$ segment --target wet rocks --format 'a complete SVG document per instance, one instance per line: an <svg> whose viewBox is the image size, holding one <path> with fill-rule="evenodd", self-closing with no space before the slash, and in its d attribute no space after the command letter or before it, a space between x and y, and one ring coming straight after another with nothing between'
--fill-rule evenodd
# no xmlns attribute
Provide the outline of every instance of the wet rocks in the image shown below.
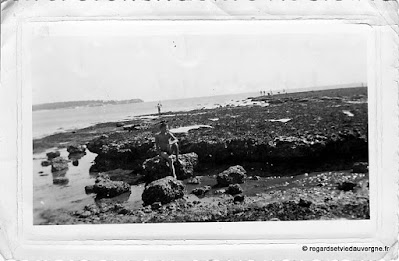
<svg viewBox="0 0 399 261"><path fill-rule="evenodd" d="M67 151L68 151L70 155L77 154L85 154L86 148L87 147L83 145L79 145L73 144L75 145L71 145L67 146Z"/></svg>
<svg viewBox="0 0 399 261"><path fill-rule="evenodd" d="M243 191L240 185L238 184L233 184L229 185L226 191L226 193L232 195L236 195L242 193Z"/></svg>
<svg viewBox="0 0 399 261"><path fill-rule="evenodd" d="M183 197L185 188L182 182L172 177L166 177L161 179L154 181L150 183L146 186L142 195L142 199L145 205L150 205L155 202L160 202L163 204L171 203L170 202Z"/></svg>
<svg viewBox="0 0 399 261"><path fill-rule="evenodd" d="M72 165L74 166L78 166L79 165L79 161L75 159L75 160L72 161Z"/></svg>
<svg viewBox="0 0 399 261"><path fill-rule="evenodd" d="M57 157L53 159L52 158L51 164L52 168L51 169L52 172L55 172L64 170L68 169L68 160L62 157Z"/></svg>
<svg viewBox="0 0 399 261"><path fill-rule="evenodd" d="M93 193L97 194L97 198L111 198L127 192L131 191L130 185L125 182L121 181L112 181L109 177L108 175L103 174L99 174L96 179L95 184L92 186L86 186L85 189L86 193Z"/></svg>
<svg viewBox="0 0 399 261"><path fill-rule="evenodd" d="M241 166L240 165L236 165L229 168L221 173L220 172L217 176L217 182L219 186L225 187L230 185L231 184L239 184L244 183L244 179L246 178L246 173L245 169Z"/></svg>
<svg viewBox="0 0 399 261"><path fill-rule="evenodd" d="M355 173L368 173L369 169L368 171L368 163L366 162L358 162L354 163L354 164L352 168L352 172Z"/></svg>
<svg viewBox="0 0 399 261"><path fill-rule="evenodd" d="M195 188L191 193L197 196L204 196L207 192L211 190L211 187L209 186L203 186L205 187Z"/></svg>
<svg viewBox="0 0 399 261"><path fill-rule="evenodd" d="M50 152L46 153L46 155L49 161L50 159L50 161L55 158L60 157L60 152L58 151L54 151L56 152Z"/></svg>
<svg viewBox="0 0 399 261"><path fill-rule="evenodd" d="M152 158L145 160L143 164L143 168L145 177L148 183L149 182L166 177L171 175L170 169L167 165L167 161L157 156ZM195 153L187 153L185 154L180 154L179 157L180 164L175 159L175 155L171 156L174 163L175 170L177 178L181 180L186 179L193 176L195 166L198 164L198 155Z"/></svg>

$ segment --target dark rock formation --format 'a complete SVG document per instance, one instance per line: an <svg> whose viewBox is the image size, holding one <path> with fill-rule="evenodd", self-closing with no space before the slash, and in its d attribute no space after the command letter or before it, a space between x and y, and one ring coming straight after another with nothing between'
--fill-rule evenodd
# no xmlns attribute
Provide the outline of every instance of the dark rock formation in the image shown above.
<svg viewBox="0 0 399 261"><path fill-rule="evenodd" d="M237 165L229 168L221 173L220 172L217 176L217 181L218 185L223 187L228 186L231 184L235 184L240 183L238 184L244 183L244 180L246 176L246 172L244 168L241 166Z"/></svg>
<svg viewBox="0 0 399 261"><path fill-rule="evenodd" d="M96 179L95 184L92 186L86 186L85 189L86 193L93 193L97 194L97 198L111 198L119 195L125 193L130 192L131 188L130 185L125 182L121 181L112 181L109 177L108 175L103 174L99 174Z"/></svg>
<svg viewBox="0 0 399 261"><path fill-rule="evenodd" d="M352 168L352 172L355 173L368 173L369 169L368 171L368 163L366 162L358 162L354 163L354 164Z"/></svg>
<svg viewBox="0 0 399 261"><path fill-rule="evenodd" d="M182 182L171 177L166 177L152 182L147 185L142 195L142 199L145 205L150 205L156 202L160 202L164 204L170 203L172 201L183 197L185 188Z"/></svg>
<svg viewBox="0 0 399 261"><path fill-rule="evenodd" d="M226 191L226 193L235 196L233 195L241 194L243 191L240 185L238 184L233 184L229 185Z"/></svg>
<svg viewBox="0 0 399 261"><path fill-rule="evenodd" d="M77 160L73 160L72 163L73 166L78 166L79 165L79 161Z"/></svg>
<svg viewBox="0 0 399 261"><path fill-rule="evenodd" d="M116 169L118 168L134 170L138 172L142 171L142 164L144 160L157 155L155 150L152 136L148 134L142 133L127 140L121 133L115 133L111 135L102 135L90 141L87 145L88 150L99 155L95 158L95 162L90 171L95 172L101 172Z"/></svg>
<svg viewBox="0 0 399 261"><path fill-rule="evenodd" d="M356 183L350 182L340 182L342 183L338 183L337 188L338 189L344 191L350 191L354 189L357 185Z"/></svg>
<svg viewBox="0 0 399 261"><path fill-rule="evenodd" d="M170 169L167 165L166 161L157 156L146 160L143 164L143 168L146 181L149 182L166 177L171 175ZM180 154L179 157L180 164L175 161L175 156L171 156L173 160L175 169L176 175L178 179L183 180L193 176L194 169L198 162L198 156L194 153L188 153L186 154Z"/></svg>
<svg viewBox="0 0 399 261"><path fill-rule="evenodd" d="M52 152L46 153L46 155L48 159L48 160L52 160L53 159L60 156L60 152L58 151L54 151L56 152Z"/></svg>
<svg viewBox="0 0 399 261"><path fill-rule="evenodd" d="M68 169L68 160L61 157L57 157L53 159L52 158L51 164L52 166L51 171L54 172L60 171Z"/></svg>
<svg viewBox="0 0 399 261"><path fill-rule="evenodd" d="M67 146L67 150L69 153L70 154L85 154L86 148L84 145L80 145L75 144Z"/></svg>

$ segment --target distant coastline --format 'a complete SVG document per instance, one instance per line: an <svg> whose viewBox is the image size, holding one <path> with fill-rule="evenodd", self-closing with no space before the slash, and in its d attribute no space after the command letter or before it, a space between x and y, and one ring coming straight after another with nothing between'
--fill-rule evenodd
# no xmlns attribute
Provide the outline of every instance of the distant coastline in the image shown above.
<svg viewBox="0 0 399 261"><path fill-rule="evenodd" d="M130 99L128 100L94 100L76 101L58 102L33 105L32 108L33 111L46 110L53 110L70 108L85 107L94 107L108 105L118 105L123 104L140 103L144 102L143 100L139 99Z"/></svg>

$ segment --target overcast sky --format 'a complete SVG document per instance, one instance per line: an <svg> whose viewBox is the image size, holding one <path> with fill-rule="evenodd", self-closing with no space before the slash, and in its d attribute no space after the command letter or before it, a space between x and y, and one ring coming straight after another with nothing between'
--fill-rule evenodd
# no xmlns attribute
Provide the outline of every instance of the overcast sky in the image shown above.
<svg viewBox="0 0 399 261"><path fill-rule="evenodd" d="M355 83L366 83L367 77L366 33L362 30L356 33L293 31L243 35L232 31L212 35L195 32L180 32L176 30L170 33L136 35L132 34L113 34L111 30L104 30L99 33L72 35L41 33L33 37L30 43L31 59L31 83L33 91L33 104L52 102L77 100L114 99L125 99L140 98L146 101L216 95L276 89L305 88L313 86L337 85Z"/></svg>

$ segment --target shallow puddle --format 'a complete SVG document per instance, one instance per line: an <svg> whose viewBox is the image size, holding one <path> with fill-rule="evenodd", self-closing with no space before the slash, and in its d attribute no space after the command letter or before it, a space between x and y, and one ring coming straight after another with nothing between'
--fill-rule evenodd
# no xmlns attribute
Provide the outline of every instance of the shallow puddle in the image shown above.
<svg viewBox="0 0 399 261"><path fill-rule="evenodd" d="M208 125L190 125L192 126L187 126L175 128L170 129L169 131L173 133L186 133L191 130L203 128L212 128L212 126Z"/></svg>

